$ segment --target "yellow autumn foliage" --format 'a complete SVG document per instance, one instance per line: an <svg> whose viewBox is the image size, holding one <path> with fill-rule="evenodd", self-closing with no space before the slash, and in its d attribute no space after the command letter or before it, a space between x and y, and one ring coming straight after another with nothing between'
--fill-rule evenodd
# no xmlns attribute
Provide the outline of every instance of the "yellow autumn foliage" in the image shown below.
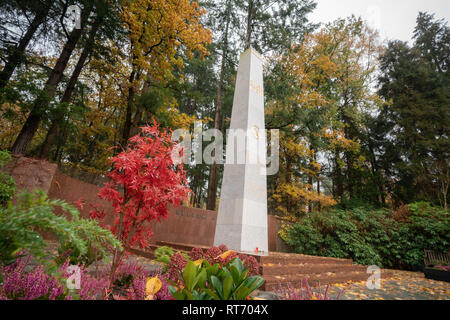
<svg viewBox="0 0 450 320"><path fill-rule="evenodd" d="M205 12L196 1L184 0L129 0L122 3L122 20L128 32L127 36L130 40L131 48L131 62L135 68L146 71L141 73L151 75L153 81L165 81L173 77L171 72L174 67L183 68L182 56L177 53L178 48L182 48L188 56L192 56L192 51L197 51L203 56L208 54L205 45L211 42L212 36L211 32L202 25L200 18Z"/></svg>
<svg viewBox="0 0 450 320"><path fill-rule="evenodd" d="M161 280L157 277L152 277L147 279L145 289L145 300L153 300L155 294L161 289L162 285L162 284Z"/></svg>

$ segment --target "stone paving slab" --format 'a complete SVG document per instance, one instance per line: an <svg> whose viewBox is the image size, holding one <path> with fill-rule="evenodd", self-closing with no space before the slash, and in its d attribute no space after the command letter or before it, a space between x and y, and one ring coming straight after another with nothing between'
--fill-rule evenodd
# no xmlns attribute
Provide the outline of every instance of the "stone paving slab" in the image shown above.
<svg viewBox="0 0 450 320"><path fill-rule="evenodd" d="M365 282L350 283L334 285L335 288L344 289L345 293L341 298L344 300L450 300L450 283L426 279L422 272L414 272L394 270L389 270L392 271L392 276L386 279L381 279L381 288L372 290L368 289Z"/></svg>

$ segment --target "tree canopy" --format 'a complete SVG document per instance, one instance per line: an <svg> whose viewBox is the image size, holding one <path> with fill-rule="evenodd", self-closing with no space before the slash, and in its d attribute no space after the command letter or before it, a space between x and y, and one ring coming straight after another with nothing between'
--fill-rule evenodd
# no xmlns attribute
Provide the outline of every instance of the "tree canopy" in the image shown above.
<svg viewBox="0 0 450 320"><path fill-rule="evenodd" d="M46 159L62 166L75 167L104 175L111 169L109 159L127 148L128 139L140 132L139 128L155 120L165 129L185 128L193 132L195 119L201 121L203 129L215 128L225 133L229 126L239 54L251 45L264 56L264 76L266 129L280 129L280 171L268 178L269 213L295 218L333 206L349 207L356 203L366 203L379 207L394 207L417 201L426 201L446 208L448 203L449 171L449 72L450 32L446 21L436 19L432 13L421 12L418 16L412 44L395 41L383 44L377 33L360 18L352 16L321 25L312 24L307 17L317 6L313 0L204 0L94 0L31 1L9 0L0 4L0 20L3 35L0 40L0 149L9 149L14 153ZM184 164L191 191L190 205L215 210L218 204L223 166L212 164ZM74 5L80 8L80 28L70 28L67 23L69 8Z"/></svg>

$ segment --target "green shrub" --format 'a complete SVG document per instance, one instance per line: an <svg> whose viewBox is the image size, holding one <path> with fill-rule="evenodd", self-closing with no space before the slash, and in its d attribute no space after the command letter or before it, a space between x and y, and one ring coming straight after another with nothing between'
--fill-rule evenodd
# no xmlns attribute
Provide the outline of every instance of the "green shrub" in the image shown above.
<svg viewBox="0 0 450 320"><path fill-rule="evenodd" d="M11 176L0 171L0 206L5 206L12 198L15 192L16 188L15 181ZM0 151L0 169L2 169L6 163L11 160L11 156L8 151Z"/></svg>
<svg viewBox="0 0 450 320"><path fill-rule="evenodd" d="M229 262L226 266L222 267L218 264L210 265L207 260L203 260L201 264L197 266L194 262L189 260L180 276L181 286L171 281L172 285L169 286L169 290L175 300L245 300L254 291L264 284L264 279L259 276L248 276L249 269L244 266L242 262L238 257Z"/></svg>
<svg viewBox="0 0 450 320"><path fill-rule="evenodd" d="M408 218L408 223L401 223L398 230L394 235L393 239L397 246L394 251L400 258L401 266L412 266L418 268L423 267L424 250L432 250L445 253L449 251L450 241L450 214L439 207L432 207L429 203L423 202L419 202L408 205L408 209L411 214Z"/></svg>
<svg viewBox="0 0 450 320"><path fill-rule="evenodd" d="M173 249L167 246L163 246L158 248L155 250L155 255L156 261L168 264L170 263L170 259L171 257L174 253Z"/></svg>
<svg viewBox="0 0 450 320"><path fill-rule="evenodd" d="M342 258L350 258L360 264L411 269L419 269L423 267L423 260L424 250L448 251L450 240L450 220L449 213L440 208L430 206L428 203L416 203L408 205L407 219L399 219L386 209L377 209L360 207L349 210L336 209L326 212L316 212L305 216L297 223L288 228L285 239L288 245L292 246L297 253Z"/></svg>
<svg viewBox="0 0 450 320"><path fill-rule="evenodd" d="M87 241L87 250L85 254L81 254L80 250L73 243L68 241L66 242L63 241L60 246L58 250L58 255L55 259L56 265L62 265L69 259L71 265L84 265L87 267L96 261L102 260L103 256L100 251L94 248L90 241Z"/></svg>
<svg viewBox="0 0 450 320"><path fill-rule="evenodd" d="M79 213L75 208L61 200L49 199L43 191L36 190L32 193L24 192L18 196L17 205L12 205L10 201L8 206L0 209L0 264L7 265L12 263L18 258L17 253L23 251L33 255L39 261L48 265L47 261L50 254L45 250L47 245L39 231L48 231L56 235L62 244L69 243L82 255L87 254L89 245L105 255L109 248L122 248L121 244L110 231L102 228L97 221L79 218ZM71 221L64 217L56 215L53 211L57 206L71 215Z"/></svg>
<svg viewBox="0 0 450 320"><path fill-rule="evenodd" d="M366 201L366 200L358 198L353 198L349 199L344 197L340 202L340 203L335 206L336 209L350 210L358 208L375 209L375 207Z"/></svg>

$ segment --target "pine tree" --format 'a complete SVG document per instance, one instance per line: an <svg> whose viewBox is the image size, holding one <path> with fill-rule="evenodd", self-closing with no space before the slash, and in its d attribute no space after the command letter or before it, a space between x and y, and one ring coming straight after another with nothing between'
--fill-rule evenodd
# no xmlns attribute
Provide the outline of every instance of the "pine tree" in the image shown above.
<svg viewBox="0 0 450 320"><path fill-rule="evenodd" d="M392 187L394 200L396 204L422 200L433 201L447 208L448 200L448 187L450 182L449 169L449 155L450 145L448 141L448 131L450 99L449 89L450 79L448 68L450 53L450 29L443 20L434 20L434 16L426 13L420 13L417 19L417 24L414 35L415 43L411 48L405 43L398 41L391 42L381 60L381 69L383 73L379 79L381 87L380 94L388 102L384 108L384 112L380 114L380 121L390 119L395 125L387 130L384 135L391 137L399 156L394 158L387 152L382 156L383 161L392 164L393 180Z"/></svg>

